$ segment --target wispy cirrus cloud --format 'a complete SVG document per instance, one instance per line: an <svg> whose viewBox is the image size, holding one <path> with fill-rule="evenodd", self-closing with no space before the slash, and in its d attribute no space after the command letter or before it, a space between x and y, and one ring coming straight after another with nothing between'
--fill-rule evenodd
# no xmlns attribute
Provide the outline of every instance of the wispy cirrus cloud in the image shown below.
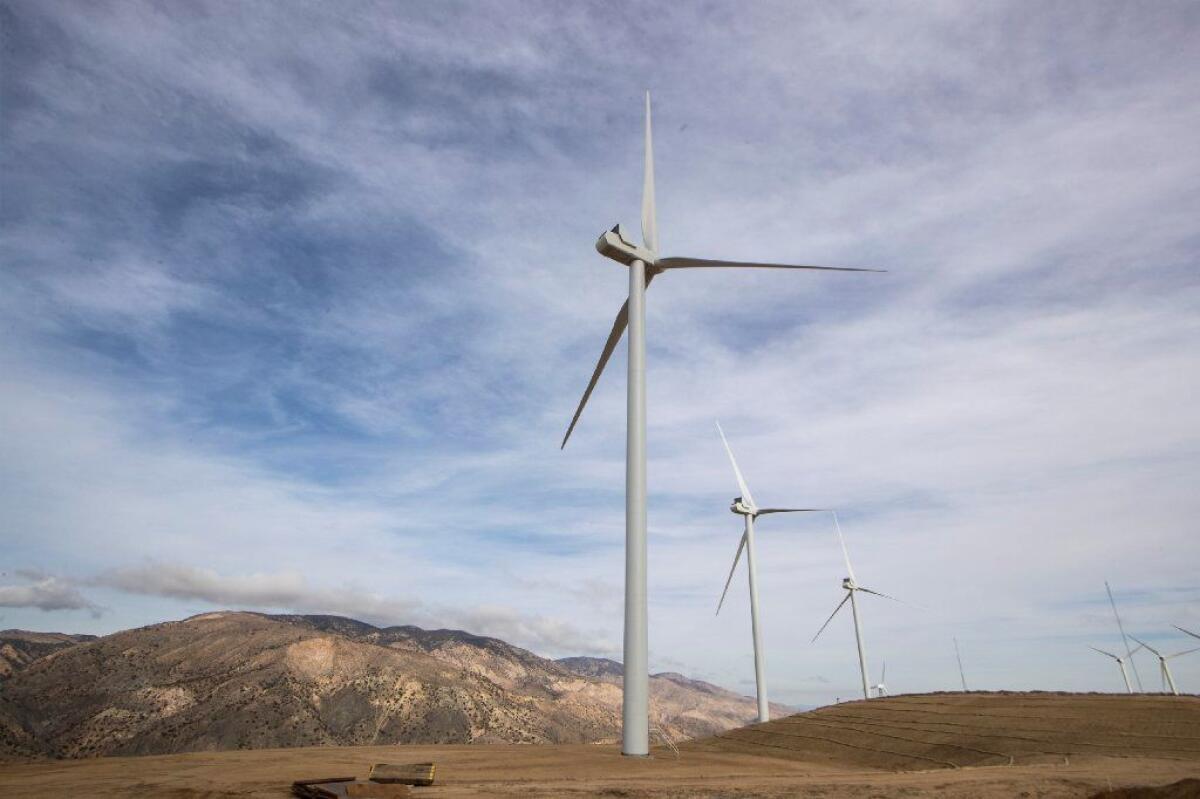
<svg viewBox="0 0 1200 799"><path fill-rule="evenodd" d="M526 614L501 605L490 604L468 607L429 605L418 599L381 595L354 588L354 574L339 575L337 587L320 586L297 573L275 572L225 576L210 570L165 563L148 563L138 566L114 569L86 581L90 584L137 595L208 603L218 607L241 609L285 609L298 612L341 615L379 625L416 624L431 627L455 627L499 638L540 652L556 655L569 653L606 654L614 651L614 643L561 620Z"/></svg>

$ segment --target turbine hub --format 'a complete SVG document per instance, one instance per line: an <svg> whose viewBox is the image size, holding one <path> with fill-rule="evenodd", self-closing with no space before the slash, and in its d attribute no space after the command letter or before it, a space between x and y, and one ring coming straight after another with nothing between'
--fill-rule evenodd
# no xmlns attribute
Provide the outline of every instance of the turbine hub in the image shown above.
<svg viewBox="0 0 1200 799"><path fill-rule="evenodd" d="M843 579L842 583L842 587L847 590L855 591L857 587L852 578L847 577Z"/></svg>
<svg viewBox="0 0 1200 799"><path fill-rule="evenodd" d="M735 498L730 507L732 513L740 515L754 515L754 511L744 502L741 496Z"/></svg>

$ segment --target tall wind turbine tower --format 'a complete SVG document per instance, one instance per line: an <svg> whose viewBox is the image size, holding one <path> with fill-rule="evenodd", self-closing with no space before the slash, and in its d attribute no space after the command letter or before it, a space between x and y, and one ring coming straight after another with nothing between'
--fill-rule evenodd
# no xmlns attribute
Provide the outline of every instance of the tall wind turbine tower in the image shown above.
<svg viewBox="0 0 1200 799"><path fill-rule="evenodd" d="M717 422L717 428L730 460L741 495L735 498L729 510L744 517L744 531L739 543L727 580L716 610L719 614L743 550L746 550L751 613L751 622L757 696L758 722L769 721L769 706L765 674L765 658L760 625L754 542L754 524L758 516L780 513L824 511L828 509L796 508L758 508L746 483L722 429Z"/></svg>
<svg viewBox="0 0 1200 799"><path fill-rule="evenodd" d="M627 393L626 490L626 542L622 753L641 757L649 754L646 494L645 291L656 275L667 270L697 268L755 268L800 269L851 272L876 272L880 270L660 256L656 220L650 95L645 93L645 139L642 211L642 247L627 239L619 225L601 235L595 247L604 256L629 269L629 292L627 301L618 312L598 362L559 448L566 444L600 376L625 330L629 329Z"/></svg>

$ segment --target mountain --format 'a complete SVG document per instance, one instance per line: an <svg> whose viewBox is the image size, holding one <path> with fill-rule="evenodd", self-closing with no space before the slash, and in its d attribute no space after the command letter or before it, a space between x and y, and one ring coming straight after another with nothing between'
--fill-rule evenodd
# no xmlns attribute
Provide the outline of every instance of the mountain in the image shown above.
<svg viewBox="0 0 1200 799"><path fill-rule="evenodd" d="M756 720L757 709L755 700L706 682L689 678L675 672L663 672L650 675L650 702L673 709L671 720L673 726L685 732L687 738L696 738L716 734L709 731L715 721L724 730L734 728ZM623 684L623 664L607 658L581 657L570 657L557 660L560 665L577 674L619 686ZM770 703L771 715L777 718L795 713L796 709L786 705ZM747 701L751 704L749 710L745 709Z"/></svg>
<svg viewBox="0 0 1200 799"><path fill-rule="evenodd" d="M32 662L62 649L84 641L94 640L96 636L35 632L13 629L0 631L0 681L22 670Z"/></svg>
<svg viewBox="0 0 1200 799"><path fill-rule="evenodd" d="M567 657L555 661L576 674L583 676L609 680L614 678L619 681L623 679L623 664L607 658L583 657Z"/></svg>
<svg viewBox="0 0 1200 799"><path fill-rule="evenodd" d="M217 612L70 643L33 660L0 683L0 755L77 757L319 745L499 742L530 743L580 743L618 740L621 714L620 670L598 676L578 672L582 659L549 660L503 641L454 630L429 630L408 626L382 628L343 617ZM652 725L674 740L716 733L754 719L754 700L679 675L661 674L651 678Z"/></svg>

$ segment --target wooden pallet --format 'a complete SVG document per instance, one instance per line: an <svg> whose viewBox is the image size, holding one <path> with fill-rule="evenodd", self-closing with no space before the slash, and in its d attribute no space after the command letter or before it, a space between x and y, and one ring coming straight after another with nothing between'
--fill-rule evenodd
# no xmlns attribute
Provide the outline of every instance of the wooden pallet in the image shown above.
<svg viewBox="0 0 1200 799"><path fill-rule="evenodd" d="M369 780L378 783L411 785L416 786L428 786L433 784L434 780L435 764L431 762L411 764L376 764L372 766L369 776Z"/></svg>

